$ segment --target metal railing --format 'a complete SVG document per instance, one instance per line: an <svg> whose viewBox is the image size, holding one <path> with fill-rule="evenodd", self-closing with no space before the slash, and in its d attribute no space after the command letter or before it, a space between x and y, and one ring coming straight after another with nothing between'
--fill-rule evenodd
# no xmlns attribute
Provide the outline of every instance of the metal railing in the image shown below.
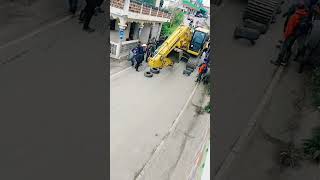
<svg viewBox="0 0 320 180"><path fill-rule="evenodd" d="M130 12L134 12L135 13L148 15L158 17L166 18L171 19L172 16L171 15L167 10L156 7L138 0L130 0L129 9ZM111 6L119 9L123 9L125 1L123 0L110 0L110 4Z"/></svg>

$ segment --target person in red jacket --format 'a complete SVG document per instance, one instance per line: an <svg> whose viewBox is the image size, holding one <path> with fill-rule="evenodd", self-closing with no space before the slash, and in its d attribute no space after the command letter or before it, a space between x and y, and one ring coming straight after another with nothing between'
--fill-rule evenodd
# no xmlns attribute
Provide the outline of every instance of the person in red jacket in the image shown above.
<svg viewBox="0 0 320 180"><path fill-rule="evenodd" d="M291 48L298 36L300 36L304 33L305 33L302 29L301 24L305 22L304 21L308 19L309 15L308 11L303 4L300 4L293 15L290 17L287 23L284 33L284 41L280 52L278 57L276 61L272 62L273 64L278 65L283 64L281 65L286 65L291 53Z"/></svg>
<svg viewBox="0 0 320 180"><path fill-rule="evenodd" d="M197 78L195 82L200 82L202 79L203 75L207 72L208 68L208 67L207 63L201 63L199 66L198 70L198 74Z"/></svg>

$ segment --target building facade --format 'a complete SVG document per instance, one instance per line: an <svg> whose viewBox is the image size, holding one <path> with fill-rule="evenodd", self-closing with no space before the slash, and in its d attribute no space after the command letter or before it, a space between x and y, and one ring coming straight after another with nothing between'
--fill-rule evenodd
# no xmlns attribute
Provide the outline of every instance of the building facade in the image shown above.
<svg viewBox="0 0 320 180"><path fill-rule="evenodd" d="M139 40L143 43L147 43L150 39L155 38L156 40L159 38L162 25L165 22L169 22L171 18L171 14L159 8L160 0L156 0L156 6L152 6L144 4L138 1L130 0L110 0L110 48L110 56L113 58L120 59L124 58L128 56L130 50L136 46Z"/></svg>

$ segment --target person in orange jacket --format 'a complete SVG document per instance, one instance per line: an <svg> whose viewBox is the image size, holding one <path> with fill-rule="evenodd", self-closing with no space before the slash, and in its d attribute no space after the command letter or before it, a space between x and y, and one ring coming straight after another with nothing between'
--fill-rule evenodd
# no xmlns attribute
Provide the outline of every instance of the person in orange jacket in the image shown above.
<svg viewBox="0 0 320 180"><path fill-rule="evenodd" d="M278 65L286 65L289 57L288 55L291 53L291 48L297 38L298 37L308 32L305 30L309 27L306 27L305 23L306 21L308 25L309 13L304 4L300 4L293 15L292 14L288 21L284 32L284 41L281 50L277 59L277 60L272 62L273 64ZM287 51L287 56L286 54Z"/></svg>
<svg viewBox="0 0 320 180"><path fill-rule="evenodd" d="M207 63L203 62L205 63L201 63L198 67L199 67L198 70L198 74L197 78L195 82L200 82L202 79L203 75L207 72L208 68L208 67Z"/></svg>

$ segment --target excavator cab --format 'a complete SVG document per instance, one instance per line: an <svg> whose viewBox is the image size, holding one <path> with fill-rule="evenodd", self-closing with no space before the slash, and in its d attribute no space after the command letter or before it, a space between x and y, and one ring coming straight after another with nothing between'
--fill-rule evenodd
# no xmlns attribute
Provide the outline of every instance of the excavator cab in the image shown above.
<svg viewBox="0 0 320 180"><path fill-rule="evenodd" d="M193 55L198 56L200 55L202 51L205 46L205 45L209 38L209 30L207 29L201 28L199 27L195 29L193 33L189 48L187 51L189 53Z"/></svg>

